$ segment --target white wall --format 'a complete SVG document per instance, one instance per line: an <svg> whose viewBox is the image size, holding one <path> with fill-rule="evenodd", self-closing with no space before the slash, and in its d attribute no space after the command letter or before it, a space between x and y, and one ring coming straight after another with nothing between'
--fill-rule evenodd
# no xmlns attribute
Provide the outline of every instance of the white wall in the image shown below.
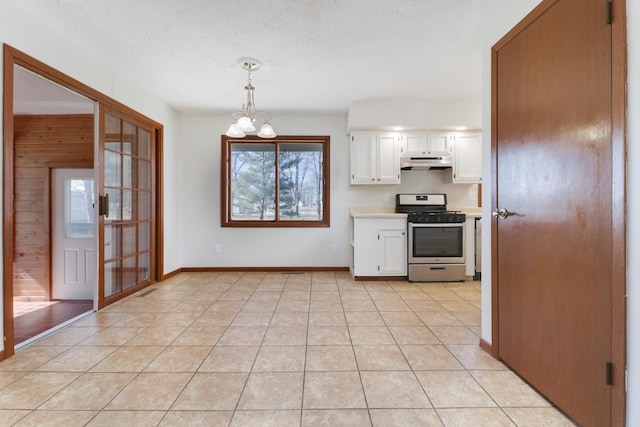
<svg viewBox="0 0 640 427"><path fill-rule="evenodd" d="M455 100L399 99L371 99L352 102L349 109L347 126L348 130L390 130L396 126L401 126L406 130L416 129L421 130L425 129L432 130L452 130L459 126L463 126L469 129L481 129L481 99Z"/></svg>
<svg viewBox="0 0 640 427"><path fill-rule="evenodd" d="M165 187L164 191L165 215L164 245L165 249L165 273L180 268L181 236L180 210L172 208L179 205L179 191L180 177L177 159L180 153L177 149L177 128L178 116L175 111L161 102L152 94L143 91L126 77L118 73L115 68L101 61L96 53L85 50L74 41L66 38L57 31L27 14L11 0L0 0L0 44L5 43L41 61L164 125L164 144L165 162L164 167ZM3 131L0 123L0 136ZM0 323L3 318L0 310Z"/></svg>
<svg viewBox="0 0 640 427"><path fill-rule="evenodd" d="M627 144L628 164L627 193L628 209L627 213L628 243L627 263L628 267L627 288L628 295L627 310L628 351L627 355L628 375L627 426L635 426L640 425L640 362L640 302L640 224L638 220L640 216L640 119L640 62L640 6L637 1L627 1L628 19L627 25L628 33L628 113Z"/></svg>
<svg viewBox="0 0 640 427"><path fill-rule="evenodd" d="M220 228L220 136L229 126L230 115L183 115L181 119L182 163L183 177L182 194L184 246L182 260L183 267L258 267L263 266L286 267L347 267L349 263L349 207L393 207L395 193L418 191L444 191L450 194L450 206L475 206L476 201L467 201L467 193L475 190L476 186L444 184L444 171L402 171L402 184L377 186L349 186L349 149L346 131L346 114L274 114L272 124L280 135L330 135L331 165L331 228ZM214 253L214 244L220 244L221 253ZM335 242L338 249L336 253L329 251ZM385 201L385 194L389 194L389 201Z"/></svg>

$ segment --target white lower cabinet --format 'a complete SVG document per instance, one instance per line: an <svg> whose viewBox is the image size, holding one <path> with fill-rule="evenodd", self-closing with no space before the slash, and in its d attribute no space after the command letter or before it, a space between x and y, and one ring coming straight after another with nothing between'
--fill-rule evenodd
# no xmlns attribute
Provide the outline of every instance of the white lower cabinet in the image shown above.
<svg viewBox="0 0 640 427"><path fill-rule="evenodd" d="M355 217L353 221L353 244L352 272L353 276L405 276L407 272L407 254L406 218L381 218L371 217L361 218Z"/></svg>

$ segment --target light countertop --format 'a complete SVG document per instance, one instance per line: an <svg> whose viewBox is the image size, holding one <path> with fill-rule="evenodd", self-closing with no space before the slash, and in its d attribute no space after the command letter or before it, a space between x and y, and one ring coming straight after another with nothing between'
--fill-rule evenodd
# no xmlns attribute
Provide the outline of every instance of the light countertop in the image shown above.
<svg viewBox="0 0 640 427"><path fill-rule="evenodd" d="M478 207L448 207L448 210L455 211L459 211L466 214L467 217L474 217L474 218L483 216L482 215L482 208Z"/></svg>
<svg viewBox="0 0 640 427"><path fill-rule="evenodd" d="M349 213L351 217L358 218L383 218L387 217L390 218L406 218L408 214L399 213L395 213L395 207L356 207L354 208L350 208Z"/></svg>

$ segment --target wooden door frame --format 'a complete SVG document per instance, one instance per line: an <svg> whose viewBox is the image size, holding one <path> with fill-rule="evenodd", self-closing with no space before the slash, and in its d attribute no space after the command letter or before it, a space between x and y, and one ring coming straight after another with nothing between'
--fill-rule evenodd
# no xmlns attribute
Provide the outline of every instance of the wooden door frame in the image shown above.
<svg viewBox="0 0 640 427"><path fill-rule="evenodd" d="M627 332L626 281L626 121L627 102L626 93L627 69L627 19L626 2L622 0L612 0L612 64L612 157L611 220L612 242L612 295L612 358L613 368L611 404L611 425L624 425L626 412L626 336ZM492 185L491 210L497 209L497 104L497 63L498 51L507 44L519 33L560 0L544 0L500 40L492 47L491 70L491 180ZM492 225L491 234L491 248L492 294L491 298L492 344L482 344L494 357L499 358L499 287L497 245L497 229Z"/></svg>
<svg viewBox="0 0 640 427"><path fill-rule="evenodd" d="M14 338L13 305L13 263L15 255L14 172L14 156L15 152L13 116L14 86L14 65L18 65L103 105L117 109L139 120L149 124L155 129L156 139L156 186L155 190L156 208L156 280L160 281L164 279L163 252L161 243L163 239L163 158L162 154L163 140L163 125L135 111L121 103L72 78L36 59L4 43L3 48L3 293L4 349L0 354L0 361L13 355L15 351ZM94 168L100 169L100 165L94 165Z"/></svg>

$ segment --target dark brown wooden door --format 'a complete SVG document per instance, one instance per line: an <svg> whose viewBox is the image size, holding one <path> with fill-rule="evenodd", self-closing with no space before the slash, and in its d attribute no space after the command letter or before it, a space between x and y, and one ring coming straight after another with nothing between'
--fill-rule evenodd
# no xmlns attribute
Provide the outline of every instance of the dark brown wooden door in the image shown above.
<svg viewBox="0 0 640 427"><path fill-rule="evenodd" d="M499 357L553 402L584 426L610 426L611 391L606 382L606 367L611 358L611 187L611 26L606 23L604 2L600 0L560 0L546 2L525 25L520 25L495 47L494 58L494 96L496 207L507 209L509 214L505 219L495 218L497 267L498 299Z"/></svg>

